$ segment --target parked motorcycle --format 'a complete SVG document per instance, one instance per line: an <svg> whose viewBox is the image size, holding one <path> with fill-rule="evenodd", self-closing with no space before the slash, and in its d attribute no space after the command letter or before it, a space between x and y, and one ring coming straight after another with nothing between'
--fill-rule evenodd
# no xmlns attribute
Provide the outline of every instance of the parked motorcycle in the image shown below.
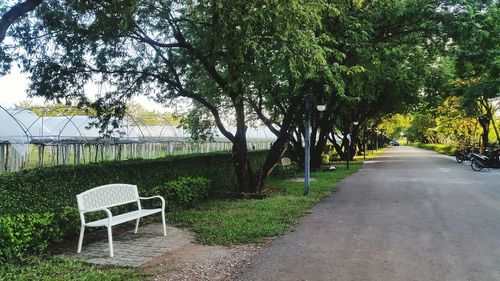
<svg viewBox="0 0 500 281"><path fill-rule="evenodd" d="M471 153L471 168L476 171L480 171L485 168L492 169L500 169L500 150L498 149L492 151L491 155L489 157L478 153Z"/></svg>
<svg viewBox="0 0 500 281"><path fill-rule="evenodd" d="M473 156L470 154L473 152L471 148L466 148L466 149L459 151L458 150L455 154L455 156L457 163L461 163L464 161L471 161L471 158L469 157Z"/></svg>

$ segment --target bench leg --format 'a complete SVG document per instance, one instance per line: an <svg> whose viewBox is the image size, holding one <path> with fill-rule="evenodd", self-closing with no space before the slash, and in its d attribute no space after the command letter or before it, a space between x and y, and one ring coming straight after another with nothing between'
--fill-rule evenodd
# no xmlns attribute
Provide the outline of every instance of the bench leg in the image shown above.
<svg viewBox="0 0 500 281"><path fill-rule="evenodd" d="M114 257L113 247L112 230L111 226L108 226L108 239L109 247L110 257Z"/></svg>
<svg viewBox="0 0 500 281"><path fill-rule="evenodd" d="M84 235L85 227L84 225L81 225L79 240L78 245L77 253L80 253L82 248L83 239Z"/></svg>
<svg viewBox="0 0 500 281"><path fill-rule="evenodd" d="M137 234L140 220L140 219L139 217L136 221L136 224L134 234Z"/></svg>
<svg viewBox="0 0 500 281"><path fill-rule="evenodd" d="M162 217L162 221L163 227L164 236L168 236L166 234L166 226L165 217L165 213L163 210L161 213Z"/></svg>

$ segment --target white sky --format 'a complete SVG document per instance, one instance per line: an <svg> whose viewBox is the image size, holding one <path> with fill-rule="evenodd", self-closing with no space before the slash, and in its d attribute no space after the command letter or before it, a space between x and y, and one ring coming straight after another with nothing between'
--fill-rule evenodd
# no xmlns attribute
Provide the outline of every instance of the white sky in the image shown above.
<svg viewBox="0 0 500 281"><path fill-rule="evenodd" d="M28 76L20 72L20 70L14 66L10 74L5 76L0 76L0 104L1 106L10 108L22 101L29 100L35 105L44 105L44 98L28 98L26 93L29 83ZM161 112L172 111L150 100L143 96L135 97L132 100L139 103L147 109L150 110L155 110ZM96 95L98 90L97 87L90 86L85 88L86 94L91 97Z"/></svg>

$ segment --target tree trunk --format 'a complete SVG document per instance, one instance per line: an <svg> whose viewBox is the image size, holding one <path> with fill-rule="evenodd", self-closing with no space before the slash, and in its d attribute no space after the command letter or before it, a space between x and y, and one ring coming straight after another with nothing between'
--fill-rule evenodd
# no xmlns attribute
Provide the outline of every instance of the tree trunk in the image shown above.
<svg viewBox="0 0 500 281"><path fill-rule="evenodd" d="M322 153L323 155L328 140L326 130L321 130L317 141L311 149L311 170L317 170L321 169L322 161Z"/></svg>
<svg viewBox="0 0 500 281"><path fill-rule="evenodd" d="M500 144L500 137L498 129L494 120L494 118L492 118L491 121L493 128L494 129L497 140L497 143Z"/></svg>
<svg viewBox="0 0 500 281"><path fill-rule="evenodd" d="M346 134L344 134L341 145L340 145L335 142L332 143L334 143L334 147L341 160L345 161L346 160L347 160L348 155L348 150L349 150L349 160L353 160L353 159L357 152L357 145L355 141L349 141L346 136ZM355 135L353 139L356 137ZM349 149L348 148L350 145Z"/></svg>
<svg viewBox="0 0 500 281"><path fill-rule="evenodd" d="M335 149L341 160L346 160L347 158L347 154L346 150L347 146L347 138L344 136L340 145L335 141L335 136L332 132L333 137L331 138L334 140L333 143Z"/></svg>
<svg viewBox="0 0 500 281"><path fill-rule="evenodd" d="M245 116L244 105L241 101L235 104L236 118L237 123L236 128L236 132L233 143L232 155L233 161L233 165L237 179L238 187L238 192L252 193L256 192L257 188L255 180L253 174L248 153L246 134L247 128L245 121Z"/></svg>
<svg viewBox="0 0 500 281"><path fill-rule="evenodd" d="M286 149L287 145L291 138L294 110L286 114L284 118L280 127L279 133L275 142L273 143L264 163L260 170L259 175L257 182L257 192L262 191L265 181L274 168L281 158ZM299 103L296 101L291 104L290 108L292 109Z"/></svg>
<svg viewBox="0 0 500 281"><path fill-rule="evenodd" d="M246 138L243 138L236 136L236 141L233 145L232 156L233 161L233 165L237 180L238 188L238 192L252 193L256 192L256 186L253 175L248 155Z"/></svg>
<svg viewBox="0 0 500 281"><path fill-rule="evenodd" d="M333 124L332 115L333 108L329 107L322 115L319 121L319 134L316 140L311 148L311 170L320 170L322 163L322 154L324 153L328 139L328 135Z"/></svg>
<svg viewBox="0 0 500 281"><path fill-rule="evenodd" d="M497 137L497 141L500 145L500 138L499 134L494 118L494 109L492 105L490 104L486 104L489 106L485 106L487 115L491 123L495 133L496 139Z"/></svg>
<svg viewBox="0 0 500 281"><path fill-rule="evenodd" d="M484 154L485 150L486 146L487 148L489 144L489 140L488 138L489 134L489 130L490 120L488 117L482 116L478 118L479 123L482 128L482 132L481 139L482 137L481 153Z"/></svg>
<svg viewBox="0 0 500 281"><path fill-rule="evenodd" d="M263 165L260 170L259 176L257 182L257 187L256 192L262 191L265 181L274 168L281 158L286 149L287 144L289 140L289 136L290 136L288 132L284 132L281 129L280 135L272 145L270 150Z"/></svg>
<svg viewBox="0 0 500 281"><path fill-rule="evenodd" d="M293 133L295 136L290 137L291 146L290 153L294 161L300 165L303 169L304 159L305 157L304 152L303 141L302 143L301 133L297 132Z"/></svg>

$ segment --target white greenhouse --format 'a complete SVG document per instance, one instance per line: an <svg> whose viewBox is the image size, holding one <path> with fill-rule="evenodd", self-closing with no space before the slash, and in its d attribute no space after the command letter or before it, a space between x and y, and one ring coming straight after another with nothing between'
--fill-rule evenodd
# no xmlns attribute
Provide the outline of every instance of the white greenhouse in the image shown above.
<svg viewBox="0 0 500 281"><path fill-rule="evenodd" d="M93 117L79 115L50 117L38 116L32 111L24 109L7 109L0 106L0 173L7 171L17 171L22 169L56 165L88 163L102 161L141 158L146 159L163 157L169 155L231 150L232 144L214 129L214 133L217 137L211 142L194 142L182 127L176 127L169 124L154 126L140 124L128 114L118 129L113 130L111 136L105 136L92 124L97 121ZM276 137L265 127L248 128L247 136L249 149L268 149ZM234 127L229 129L234 132Z"/></svg>

